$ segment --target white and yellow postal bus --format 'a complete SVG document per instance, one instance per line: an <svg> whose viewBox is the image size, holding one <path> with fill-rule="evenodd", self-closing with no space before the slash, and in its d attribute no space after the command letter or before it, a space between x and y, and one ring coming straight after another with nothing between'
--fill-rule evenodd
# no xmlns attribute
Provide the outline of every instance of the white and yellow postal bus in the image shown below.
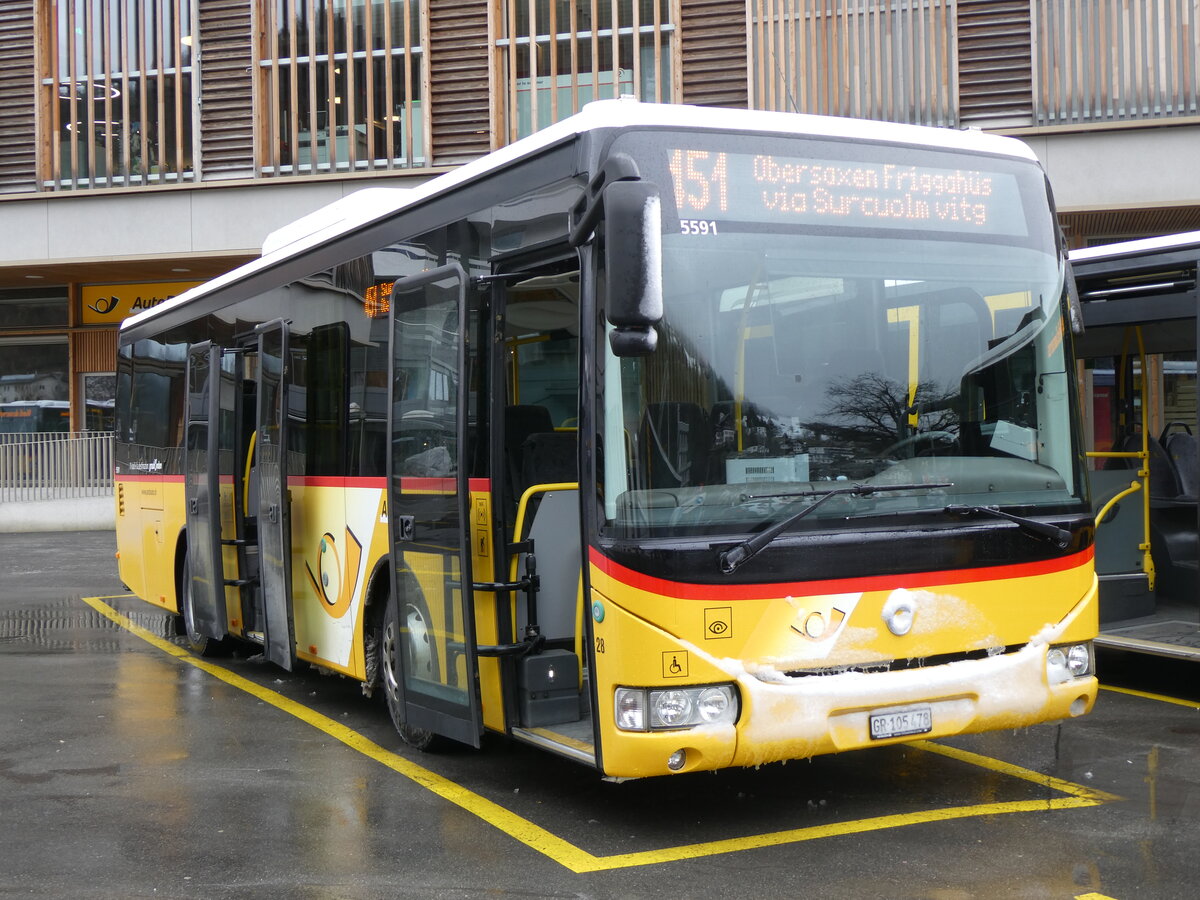
<svg viewBox="0 0 1200 900"><path fill-rule="evenodd" d="M1092 520L1078 428L1067 267L1043 170L1019 142L976 133L746 111L705 110L610 100L416 189L357 193L273 236L260 259L128 320L121 331L116 424L119 573L137 595L181 617L192 649L203 654L248 641L286 670L301 662L360 680L366 693L382 694L403 739L423 748L445 738L478 746L485 728L584 762L612 779L756 764L895 742L1058 720L1089 712L1097 692L1091 645L1098 630Z"/></svg>

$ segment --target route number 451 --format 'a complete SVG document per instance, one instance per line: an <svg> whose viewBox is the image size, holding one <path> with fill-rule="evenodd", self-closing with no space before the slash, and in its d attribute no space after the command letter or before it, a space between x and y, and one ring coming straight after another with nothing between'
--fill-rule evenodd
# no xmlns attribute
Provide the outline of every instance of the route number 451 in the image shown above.
<svg viewBox="0 0 1200 900"><path fill-rule="evenodd" d="M717 222L711 220L689 219L681 219L680 224L681 234L686 235L714 235L718 233Z"/></svg>

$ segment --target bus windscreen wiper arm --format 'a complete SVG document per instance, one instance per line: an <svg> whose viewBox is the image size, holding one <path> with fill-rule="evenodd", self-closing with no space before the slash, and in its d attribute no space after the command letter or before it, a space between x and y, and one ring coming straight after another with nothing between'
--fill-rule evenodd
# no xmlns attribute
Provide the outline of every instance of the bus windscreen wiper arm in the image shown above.
<svg viewBox="0 0 1200 900"><path fill-rule="evenodd" d="M1018 525L1021 530L1027 534L1049 540L1060 548L1066 548L1072 540L1071 532L1057 526L1006 512L995 506L950 505L945 508L944 513L951 515L964 516L972 514L988 515L1010 521Z"/></svg>
<svg viewBox="0 0 1200 900"><path fill-rule="evenodd" d="M719 557L720 566L723 573L730 574L772 542L777 536L818 508L832 497L842 495L868 496L876 493L953 487L952 483L920 483L916 484L882 485L856 484L841 488L762 496L752 499L767 499L779 497L815 497L819 498L797 512L738 545L721 553Z"/></svg>

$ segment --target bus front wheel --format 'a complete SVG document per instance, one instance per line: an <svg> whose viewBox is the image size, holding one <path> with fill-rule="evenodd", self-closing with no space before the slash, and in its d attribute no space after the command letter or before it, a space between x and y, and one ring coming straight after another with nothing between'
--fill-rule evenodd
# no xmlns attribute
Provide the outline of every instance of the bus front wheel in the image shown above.
<svg viewBox="0 0 1200 900"><path fill-rule="evenodd" d="M390 593L386 604L378 648L379 655L378 670L388 710L393 723L404 742L422 751L433 751L443 747L444 739L428 730L410 725L405 720L399 681L403 676L401 664L401 640L407 641L408 657L414 667L414 674L432 681L437 669L436 651L428 626L428 614L420 598L398 601L394 593Z"/></svg>
<svg viewBox="0 0 1200 900"><path fill-rule="evenodd" d="M211 657L221 655L226 649L226 642L201 634L196 626L195 599L191 567L190 551L185 551L179 586L181 626L181 631L190 650L203 657Z"/></svg>

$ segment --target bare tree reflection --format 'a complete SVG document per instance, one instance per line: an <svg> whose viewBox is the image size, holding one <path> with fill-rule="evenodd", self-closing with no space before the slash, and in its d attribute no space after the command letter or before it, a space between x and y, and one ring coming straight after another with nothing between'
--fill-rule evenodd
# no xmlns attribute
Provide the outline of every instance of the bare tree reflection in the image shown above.
<svg viewBox="0 0 1200 900"><path fill-rule="evenodd" d="M848 477L860 477L874 473L880 458L893 449L901 448L903 457L933 450L938 442L949 443L957 429L958 418L950 402L954 395L931 382L919 382L911 405L908 401L908 387L877 372L865 372L854 377L830 383L826 390L827 403L818 420L803 423L811 437L810 446L818 468L832 466ZM911 424L915 415L918 425ZM834 471L824 473L833 477Z"/></svg>

